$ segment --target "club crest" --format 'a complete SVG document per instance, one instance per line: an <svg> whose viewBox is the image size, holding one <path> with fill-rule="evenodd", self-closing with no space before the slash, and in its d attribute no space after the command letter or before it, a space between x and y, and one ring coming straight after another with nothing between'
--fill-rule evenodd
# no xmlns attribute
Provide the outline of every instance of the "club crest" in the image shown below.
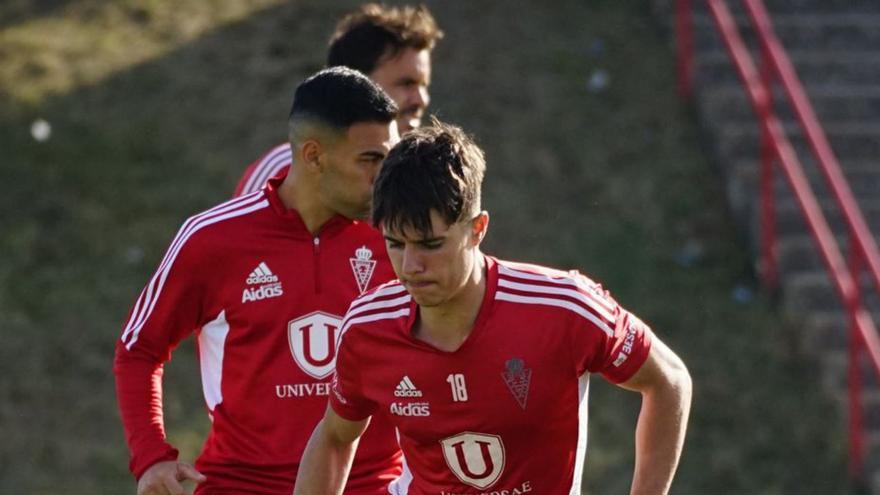
<svg viewBox="0 0 880 495"><path fill-rule="evenodd" d="M306 374L318 380L325 378L334 371L337 345L342 320L337 316L318 311L288 322L288 338L291 352L296 363Z"/></svg>
<svg viewBox="0 0 880 495"><path fill-rule="evenodd" d="M508 388L520 406L525 410L526 407L532 370L526 368L523 359L519 358L513 358L505 362L507 370L501 374Z"/></svg>
<svg viewBox="0 0 880 495"><path fill-rule="evenodd" d="M490 487L500 478L505 466L505 449L501 437L496 435L468 432L463 432L440 441L447 465L460 481L476 488L483 489Z"/></svg>
<svg viewBox="0 0 880 495"><path fill-rule="evenodd" d="M355 251L355 258L350 258L350 262L353 272L356 281L361 295L367 290L376 265L376 260L371 259L373 254L371 250L364 245Z"/></svg>

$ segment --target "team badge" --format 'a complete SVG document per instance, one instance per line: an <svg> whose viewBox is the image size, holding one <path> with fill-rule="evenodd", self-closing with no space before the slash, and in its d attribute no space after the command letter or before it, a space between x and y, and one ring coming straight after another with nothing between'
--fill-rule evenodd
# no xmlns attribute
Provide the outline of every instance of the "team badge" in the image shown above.
<svg viewBox="0 0 880 495"><path fill-rule="evenodd" d="M320 380L331 374L335 370L336 345L338 340L341 321L339 317L321 312L316 312L288 322L288 336L290 348L295 361L302 371L314 378Z"/></svg>
<svg viewBox="0 0 880 495"><path fill-rule="evenodd" d="M365 246L363 246L355 251L355 258L350 258L350 262L360 293L363 294L367 289L376 265L376 260L371 259L373 254L371 250Z"/></svg>
<svg viewBox="0 0 880 495"><path fill-rule="evenodd" d="M501 374L508 388L521 407L525 410L527 401L532 370L526 368L523 359L519 358L512 358L506 362L506 371Z"/></svg>
<svg viewBox="0 0 880 495"><path fill-rule="evenodd" d="M474 487L481 489L487 488L494 484L502 474L505 463L505 451L501 436L470 432L464 432L440 441L447 465L460 481Z"/></svg>

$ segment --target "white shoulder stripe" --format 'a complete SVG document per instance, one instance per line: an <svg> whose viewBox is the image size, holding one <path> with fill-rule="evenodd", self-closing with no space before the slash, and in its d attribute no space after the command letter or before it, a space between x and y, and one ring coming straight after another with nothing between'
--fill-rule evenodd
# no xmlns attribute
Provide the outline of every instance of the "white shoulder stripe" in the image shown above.
<svg viewBox="0 0 880 495"><path fill-rule="evenodd" d="M405 288L400 284L395 283L395 284L381 288L370 294L358 298L353 301L349 309L349 313L356 308L376 299L380 297L397 294L405 291Z"/></svg>
<svg viewBox="0 0 880 495"><path fill-rule="evenodd" d="M141 297L147 295L143 303L139 300L141 314L135 321L133 313L132 318L122 336L123 342L131 334L131 339L126 345L126 349L130 350L137 340L140 332L155 307L157 301L174 261L185 243L195 232L207 226L232 218L247 214L269 206L269 201L265 199L257 203L249 205L237 210L228 211L221 215L205 218L200 222L192 224L186 231L179 234L180 239L175 239L172 249L168 252L162 265L149 284L149 289Z"/></svg>
<svg viewBox="0 0 880 495"><path fill-rule="evenodd" d="M268 179L274 176L279 170L292 161L292 152L289 143L284 143L271 150L265 157L254 169L245 186L242 191L242 194L260 190Z"/></svg>
<svg viewBox="0 0 880 495"><path fill-rule="evenodd" d="M610 322L615 320L614 316L604 307L596 303L593 299L578 291L561 287L556 287L519 283L504 279L499 279L498 286L528 292L533 292L547 294L553 294L567 296L577 300L581 302L598 313L601 317Z"/></svg>
<svg viewBox="0 0 880 495"><path fill-rule="evenodd" d="M611 338L613 335L613 331L608 325L593 314L577 304L559 299L553 298L531 297L518 295L501 291L496 291L495 300L501 300L525 304L541 305L559 307L569 310L579 315L593 323Z"/></svg>
<svg viewBox="0 0 880 495"><path fill-rule="evenodd" d="M136 306L139 314L134 311L122 337L123 342L129 334L134 334L134 339L126 346L129 350L136 339L139 332L146 320L152 312L171 267L183 245L195 232L206 226L231 218L237 217L268 206L268 201L264 199L256 204L245 204L237 210L232 210L228 208L209 210L223 211L224 213L214 216L204 214L193 217L185 223L181 230L175 238L160 266L150 283L144 290Z"/></svg>
<svg viewBox="0 0 880 495"><path fill-rule="evenodd" d="M259 199L257 194L243 196L221 204L213 208L189 218L185 221L172 241L157 270L157 273L162 270L171 258L171 254L175 249L180 240L185 237L187 233L193 225L202 219L213 214L222 212L245 205L249 204ZM149 303L152 297L155 279L154 277L153 281L144 288L132 312L131 317L126 326L126 330L123 334L123 340L127 336L130 328L140 322L144 305Z"/></svg>
<svg viewBox="0 0 880 495"><path fill-rule="evenodd" d="M499 271L502 275L529 280L538 281L571 286L579 289L588 294L592 294L592 289L583 282L579 277L573 276L566 276L554 277L549 275L533 273L510 268L499 263ZM590 297L593 301L602 306L609 312L615 309L606 301L600 297Z"/></svg>
<svg viewBox="0 0 880 495"><path fill-rule="evenodd" d="M278 174L280 170L291 163L290 157L285 158L279 158L267 164L259 170L255 170L255 174L252 175L252 180L253 182L250 187L250 191L257 191L263 188L266 182L271 178Z"/></svg>
<svg viewBox="0 0 880 495"><path fill-rule="evenodd" d="M348 330L354 324L364 323L389 319L394 319L409 315L410 311L408 307L391 312L378 313L351 319L344 324L340 332L340 339Z"/></svg>
<svg viewBox="0 0 880 495"><path fill-rule="evenodd" d="M262 194L251 194L228 201L206 211L188 218L182 225L165 254L157 271L157 276L173 258L172 254L177 251L181 242L187 238L192 228L204 219L253 204L262 198ZM131 328L141 323L143 316L143 308L149 304L153 296L153 291L155 287L156 277L145 287L135 306L130 319L126 326L126 330L123 334L123 339L127 336Z"/></svg>
<svg viewBox="0 0 880 495"><path fill-rule="evenodd" d="M345 316L346 321L359 314L376 309L383 309L408 304L411 298L410 294L406 294L402 296L394 299L381 301L360 305L356 307L352 307ZM343 327L345 323L343 320Z"/></svg>
<svg viewBox="0 0 880 495"><path fill-rule="evenodd" d="M258 179L262 176L263 171L267 164L273 161L279 156L285 154L285 152L290 153L290 148L288 143L283 143L278 145L267 153L254 168L245 186L242 191L242 194L246 194L260 189L264 183Z"/></svg>

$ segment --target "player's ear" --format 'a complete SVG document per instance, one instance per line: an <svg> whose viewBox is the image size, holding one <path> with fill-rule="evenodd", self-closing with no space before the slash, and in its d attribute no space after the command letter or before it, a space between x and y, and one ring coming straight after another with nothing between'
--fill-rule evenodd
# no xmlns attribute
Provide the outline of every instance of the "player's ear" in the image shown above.
<svg viewBox="0 0 880 495"><path fill-rule="evenodd" d="M482 241L487 233L489 222L489 215L487 211L483 210L476 216L474 218L471 225L471 235L474 246L478 246Z"/></svg>
<svg viewBox="0 0 880 495"><path fill-rule="evenodd" d="M307 139L302 143L301 148L303 167L313 173L321 172L321 160L324 150L320 141L316 139Z"/></svg>

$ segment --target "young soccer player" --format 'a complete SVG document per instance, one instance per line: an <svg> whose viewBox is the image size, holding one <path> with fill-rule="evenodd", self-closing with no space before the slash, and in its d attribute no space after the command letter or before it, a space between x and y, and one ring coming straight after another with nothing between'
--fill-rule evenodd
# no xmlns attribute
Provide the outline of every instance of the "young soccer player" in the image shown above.
<svg viewBox="0 0 880 495"><path fill-rule="evenodd" d="M443 34L427 7L392 7L371 3L362 6L339 21L331 38L327 59L327 67L346 66L363 72L387 92L400 109L397 120L399 132L404 133L419 126L424 112L430 102L429 89L431 78L431 54L436 42L442 38ZM289 143L282 143L264 154L261 158L248 166L236 187L234 196L257 191L265 185L266 180L276 175L290 165L292 155Z"/></svg>
<svg viewBox="0 0 880 495"><path fill-rule="evenodd" d="M289 174L270 180L266 189L232 200L187 219L171 244L158 269L137 300L117 346L114 365L119 406L131 455L130 469L138 480L138 494L183 494L180 480L189 479L199 483L195 493L210 495L235 493L289 495L293 489L299 460L314 425L321 419L329 391L342 315L355 296L393 277L380 234L360 219L369 213L372 185L384 158L397 139L395 103L374 83L358 71L338 67L320 72L298 85L288 123L294 158ZM194 332L197 340L204 398L213 425L194 467L178 459L178 451L166 441L162 413L162 368L179 342ZM389 423L378 421L369 429L345 491L354 495L386 495L388 483L401 473L400 451Z"/></svg>
<svg viewBox="0 0 880 495"><path fill-rule="evenodd" d="M496 259L479 251L490 221L480 206L480 191L485 165L482 151L458 128L441 123L406 134L388 155L374 189L372 221L382 230L397 280L355 299L345 316L329 410L314 432L305 453L295 495L339 494L359 437L372 418L390 417L398 432L407 470L395 493L444 495L463 494L579 494L586 444L587 387L592 372L626 389L642 393L642 406L636 430L636 462L631 494L667 494L683 445L691 397L691 380L683 363L640 319L620 306L602 287L581 274Z"/></svg>

